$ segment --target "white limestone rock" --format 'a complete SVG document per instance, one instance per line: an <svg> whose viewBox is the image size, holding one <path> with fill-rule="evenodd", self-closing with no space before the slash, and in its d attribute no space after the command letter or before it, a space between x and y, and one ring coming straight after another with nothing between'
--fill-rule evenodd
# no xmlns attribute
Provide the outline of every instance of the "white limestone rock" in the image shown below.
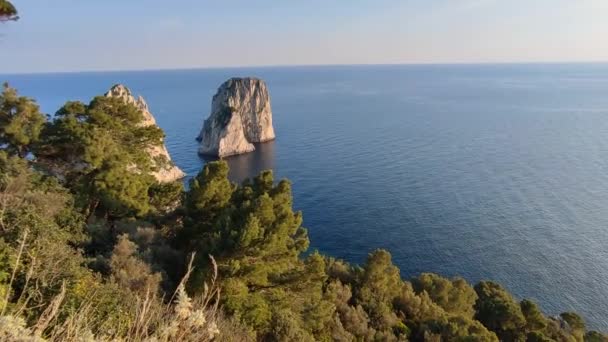
<svg viewBox="0 0 608 342"><path fill-rule="evenodd" d="M160 182L164 183L176 181L186 176L184 172L176 166L173 163L166 147L164 143L158 146L152 146L148 148L148 152L153 160L164 159L164 162L159 166L159 170L151 174ZM140 96L137 99L133 96L128 88L121 84L116 84L104 95L107 97L113 97L122 99L126 103L132 104L138 108L142 113L144 117L144 120L141 125L145 127L147 126L156 125L156 120L150 112L147 104L144 99Z"/></svg>
<svg viewBox="0 0 608 342"><path fill-rule="evenodd" d="M202 130L197 138L200 142L198 153L206 155L212 155L222 157L250 152L256 149L252 143L266 142L275 139L272 117L270 98L265 82L256 78L232 78L221 85L212 100L211 113L205 121Z"/></svg>

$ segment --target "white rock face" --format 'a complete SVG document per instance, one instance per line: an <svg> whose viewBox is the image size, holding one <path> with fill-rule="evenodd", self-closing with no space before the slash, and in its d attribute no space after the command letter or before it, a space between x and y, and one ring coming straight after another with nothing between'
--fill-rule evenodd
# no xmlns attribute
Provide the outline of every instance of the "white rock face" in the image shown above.
<svg viewBox="0 0 608 342"><path fill-rule="evenodd" d="M232 78L221 85L212 101L211 112L209 116L205 121L202 130L197 138L200 142L198 153L206 155L212 155L222 157L250 152L256 149L252 143L265 142L275 139L275 135L272 122L272 114L269 94L266 85L262 80L254 78Z"/></svg>
<svg viewBox="0 0 608 342"><path fill-rule="evenodd" d="M163 183L176 181L186 176L184 172L176 166L173 163L164 143L158 146L152 146L148 148L148 152L153 159L164 158L166 161L159 166L160 170L151 174L160 182ZM145 127L147 126L156 125L155 119L148 109L148 106L144 99L140 96L136 99L131 93L129 89L123 85L117 84L112 87L105 95L107 97L121 98L124 102L135 105L142 113L144 117L144 120L141 125Z"/></svg>

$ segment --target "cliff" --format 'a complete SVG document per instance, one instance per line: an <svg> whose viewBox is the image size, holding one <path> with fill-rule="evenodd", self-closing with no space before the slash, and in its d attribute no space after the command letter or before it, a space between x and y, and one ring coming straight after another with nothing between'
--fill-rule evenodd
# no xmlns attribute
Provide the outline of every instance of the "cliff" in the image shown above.
<svg viewBox="0 0 608 342"><path fill-rule="evenodd" d="M171 182L185 177L186 175L183 171L173 164L172 160L164 143L158 146L149 146L148 151L153 160L164 160L161 165L156 165L160 169L152 174L161 183ZM131 93L129 89L123 85L117 84L112 87L105 95L107 97L113 97L122 99L126 103L132 104L140 110L145 118L141 125L145 126L156 125L156 121L154 117L150 112L147 104L144 99L140 96L136 99Z"/></svg>
<svg viewBox="0 0 608 342"><path fill-rule="evenodd" d="M263 142L273 140L275 136L272 121L272 113L269 93L264 81L254 78L232 78L221 85L212 100L211 113L205 121L202 130L197 138L200 142L198 153L222 157L250 152L256 149L252 143Z"/></svg>

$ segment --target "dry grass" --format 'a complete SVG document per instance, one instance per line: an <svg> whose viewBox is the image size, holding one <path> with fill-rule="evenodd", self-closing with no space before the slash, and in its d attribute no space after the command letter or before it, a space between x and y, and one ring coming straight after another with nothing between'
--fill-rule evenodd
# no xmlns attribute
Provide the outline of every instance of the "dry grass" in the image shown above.
<svg viewBox="0 0 608 342"><path fill-rule="evenodd" d="M144 298L137 298L136 314L126 332L121 334L98 336L93 333L91 327L99 326L93 315L95 308L92 301L86 301L76 312L60 322L57 316L65 296L65 285L61 291L49 304L34 324L27 326L24 320L18 316L18 312L6 312L6 305L3 305L0 317L0 341L137 341L199 341L230 340L234 332L227 332L226 338L220 338L221 334L220 328L230 327L229 321L223 318L218 307L220 296L220 288L217 283L217 264L211 255L210 259L213 267L213 275L209 283L205 283L203 295L191 299L184 288L193 269L194 254L192 255L185 275L167 305L159 298L148 290ZM237 333L245 338L245 333Z"/></svg>

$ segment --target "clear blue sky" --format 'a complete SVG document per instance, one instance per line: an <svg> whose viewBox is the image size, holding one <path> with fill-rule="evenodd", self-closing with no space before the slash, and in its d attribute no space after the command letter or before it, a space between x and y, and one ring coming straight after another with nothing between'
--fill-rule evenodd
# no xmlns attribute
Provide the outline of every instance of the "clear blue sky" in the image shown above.
<svg viewBox="0 0 608 342"><path fill-rule="evenodd" d="M433 63L605 61L608 61L608 0L225 0L109 0L101 1L79 0L13 0L23 18L19 22L0 24L0 72L76 71L268 65Z"/></svg>

